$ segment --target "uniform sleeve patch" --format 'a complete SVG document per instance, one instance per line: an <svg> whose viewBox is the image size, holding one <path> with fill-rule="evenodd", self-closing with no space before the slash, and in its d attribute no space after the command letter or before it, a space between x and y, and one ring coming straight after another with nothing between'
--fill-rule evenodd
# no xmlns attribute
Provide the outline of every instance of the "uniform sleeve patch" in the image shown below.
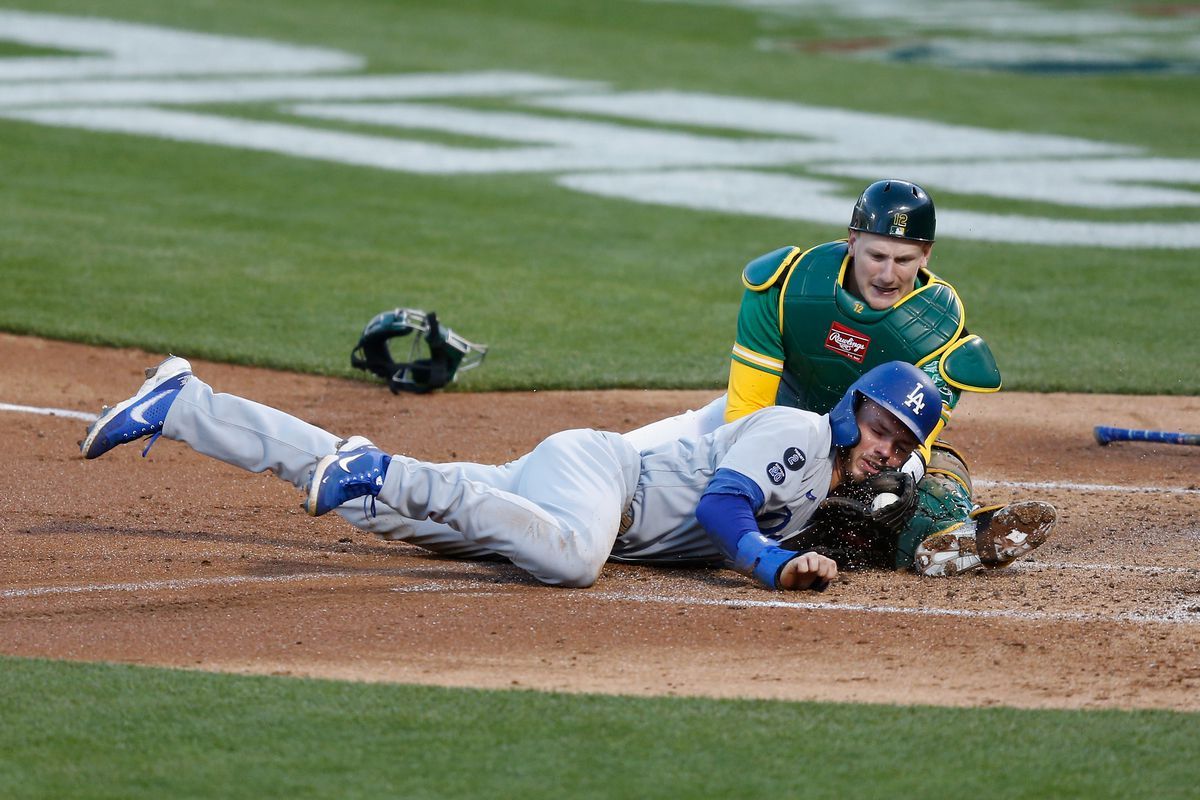
<svg viewBox="0 0 1200 800"><path fill-rule="evenodd" d="M806 457L803 451L796 447L791 447L784 451L783 462L787 469L794 471L801 469L806 464Z"/></svg>
<svg viewBox="0 0 1200 800"><path fill-rule="evenodd" d="M779 462L771 462L766 469L767 476L771 483L775 485L782 485L786 478L786 472L783 464Z"/></svg>

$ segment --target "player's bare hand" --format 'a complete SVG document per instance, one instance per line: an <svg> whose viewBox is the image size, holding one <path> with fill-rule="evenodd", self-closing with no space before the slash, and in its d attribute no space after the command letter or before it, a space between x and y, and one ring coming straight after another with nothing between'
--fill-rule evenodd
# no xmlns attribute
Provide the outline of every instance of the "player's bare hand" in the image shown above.
<svg viewBox="0 0 1200 800"><path fill-rule="evenodd" d="M838 570L836 562L832 559L814 552L807 552L788 562L780 573L779 587L786 590L799 590L814 589L822 592L836 577Z"/></svg>

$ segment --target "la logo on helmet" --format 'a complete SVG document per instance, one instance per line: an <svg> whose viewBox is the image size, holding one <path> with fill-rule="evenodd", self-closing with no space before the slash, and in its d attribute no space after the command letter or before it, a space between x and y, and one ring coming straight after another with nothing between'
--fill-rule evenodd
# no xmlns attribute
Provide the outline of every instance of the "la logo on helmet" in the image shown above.
<svg viewBox="0 0 1200 800"><path fill-rule="evenodd" d="M911 407L916 414L920 414L925 406L925 400L920 384L916 384L911 392L907 396L904 402L904 407Z"/></svg>

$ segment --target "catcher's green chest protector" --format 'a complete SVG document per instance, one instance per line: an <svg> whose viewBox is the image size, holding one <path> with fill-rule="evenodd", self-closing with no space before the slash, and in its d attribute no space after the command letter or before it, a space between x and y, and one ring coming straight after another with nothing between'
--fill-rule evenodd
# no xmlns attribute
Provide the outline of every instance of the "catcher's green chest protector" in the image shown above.
<svg viewBox="0 0 1200 800"><path fill-rule="evenodd" d="M919 275L925 283L889 309L874 310L840 285L847 263L848 243L839 240L810 249L789 269L779 272L781 336L785 359L777 403L825 414L835 405L849 385L870 368L896 359L920 366L932 376L948 405L954 405L958 390L993 391L1000 387L1000 376L988 346L978 337L965 333L963 307L953 287L924 271Z"/></svg>

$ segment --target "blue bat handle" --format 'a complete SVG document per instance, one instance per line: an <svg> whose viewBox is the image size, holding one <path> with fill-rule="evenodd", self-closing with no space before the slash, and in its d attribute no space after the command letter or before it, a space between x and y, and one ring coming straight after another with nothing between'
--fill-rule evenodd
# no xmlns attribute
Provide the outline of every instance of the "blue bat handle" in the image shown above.
<svg viewBox="0 0 1200 800"><path fill-rule="evenodd" d="M1154 430L1135 429L1096 425L1094 429L1094 435L1099 445L1106 445L1111 442L1120 441L1144 441L1170 444L1193 445L1200 445L1200 434L1195 434Z"/></svg>

